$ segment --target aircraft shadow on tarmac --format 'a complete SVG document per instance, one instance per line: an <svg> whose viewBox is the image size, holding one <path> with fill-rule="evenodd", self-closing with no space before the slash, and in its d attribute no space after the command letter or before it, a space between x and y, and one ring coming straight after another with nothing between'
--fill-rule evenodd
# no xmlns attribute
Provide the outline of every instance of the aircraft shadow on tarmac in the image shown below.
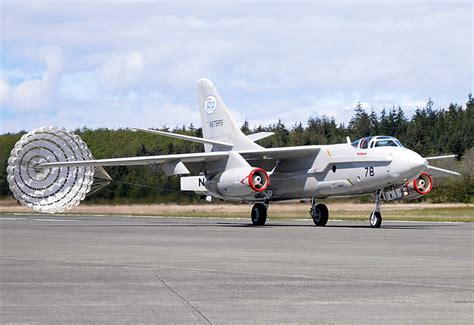
<svg viewBox="0 0 474 325"><path fill-rule="evenodd" d="M363 224L359 225L335 224L329 224L324 227L316 227L311 224L306 225L298 224L267 224L264 226L255 226L251 224L222 224L220 223L216 226L231 227L237 227L260 228L268 228L291 227L298 227L317 228L321 229L326 228L366 228L370 229L371 227L368 225ZM440 225L428 224L430 225L422 224L412 224L402 225L398 224L396 225L382 225L380 229L403 229L424 230L428 230L442 226L444 227L448 225Z"/></svg>
<svg viewBox="0 0 474 325"><path fill-rule="evenodd" d="M250 223L224 222L198 224L192 223L159 223L149 222L145 224L136 224L132 223L128 224L117 224L111 223L89 224L85 225L79 224L57 225L49 225L49 226L72 227L142 227L146 228L153 227L171 227L194 228L241 228L260 229L283 228L290 228L299 227L319 229L330 228L364 229L363 228L370 229L370 226L363 223L357 224L329 224L324 227L315 227L312 223L304 224L295 224L273 223L269 223L263 226L255 226ZM441 227L456 226L452 224L411 224L386 224L381 226L380 230L430 230Z"/></svg>

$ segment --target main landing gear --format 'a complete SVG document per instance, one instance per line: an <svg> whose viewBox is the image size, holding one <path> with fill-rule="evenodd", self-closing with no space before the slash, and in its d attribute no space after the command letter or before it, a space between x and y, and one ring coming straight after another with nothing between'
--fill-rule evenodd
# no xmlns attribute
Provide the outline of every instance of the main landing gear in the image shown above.
<svg viewBox="0 0 474 325"><path fill-rule="evenodd" d="M311 201L311 208L309 212L316 226L324 226L327 224L329 216L329 212L327 206L324 204L316 204L316 200L313 198Z"/></svg>
<svg viewBox="0 0 474 325"><path fill-rule="evenodd" d="M254 204L251 210L251 218L253 225L260 226L264 226L267 219L267 215L268 205L260 202L255 204Z"/></svg>
<svg viewBox="0 0 474 325"><path fill-rule="evenodd" d="M374 211L370 214L369 219L369 223L371 228L380 228L382 221L382 217L380 212L381 202L382 190L378 190L375 194L375 207Z"/></svg>

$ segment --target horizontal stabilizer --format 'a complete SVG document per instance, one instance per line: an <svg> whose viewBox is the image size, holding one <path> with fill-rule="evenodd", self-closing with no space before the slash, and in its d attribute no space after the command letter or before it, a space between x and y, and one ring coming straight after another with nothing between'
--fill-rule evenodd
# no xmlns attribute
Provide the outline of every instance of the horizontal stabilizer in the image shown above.
<svg viewBox="0 0 474 325"><path fill-rule="evenodd" d="M218 146L232 148L233 144L225 142L207 139L196 137L185 135L168 132L148 129L136 128L132 128L130 129L137 131L141 131L156 134L168 137L194 142L206 144L216 145Z"/></svg>
<svg viewBox="0 0 474 325"><path fill-rule="evenodd" d="M257 133L256 133L248 135L247 136L251 141L255 142L271 136L274 135L274 132L259 132Z"/></svg>
<svg viewBox="0 0 474 325"><path fill-rule="evenodd" d="M432 166L428 166L428 173L433 176L435 177L452 176L460 176L460 174L456 172L444 169L437 167Z"/></svg>

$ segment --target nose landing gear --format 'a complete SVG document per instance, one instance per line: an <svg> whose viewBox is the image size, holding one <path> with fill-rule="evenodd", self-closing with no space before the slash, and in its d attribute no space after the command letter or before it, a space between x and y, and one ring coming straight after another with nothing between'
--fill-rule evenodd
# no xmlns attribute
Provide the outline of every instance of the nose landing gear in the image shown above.
<svg viewBox="0 0 474 325"><path fill-rule="evenodd" d="M374 210L370 215L369 219L369 223L371 228L380 228L382 221L382 216L380 212L381 202L382 190L378 190L375 194L375 206Z"/></svg>

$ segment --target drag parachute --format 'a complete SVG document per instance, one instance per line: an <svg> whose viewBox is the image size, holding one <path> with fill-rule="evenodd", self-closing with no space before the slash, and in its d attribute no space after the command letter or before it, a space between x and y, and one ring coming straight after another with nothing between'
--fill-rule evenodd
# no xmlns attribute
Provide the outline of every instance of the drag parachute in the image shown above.
<svg viewBox="0 0 474 325"><path fill-rule="evenodd" d="M101 167L82 166L78 167L65 167L37 168L40 164L50 162L83 161L93 159L91 152L80 137L62 128L56 127L44 127L32 131L22 136L11 152L7 169L9 186L15 198L23 205L41 213L53 213L65 211L77 205L89 194L94 192L110 183L111 179L105 170Z"/></svg>

